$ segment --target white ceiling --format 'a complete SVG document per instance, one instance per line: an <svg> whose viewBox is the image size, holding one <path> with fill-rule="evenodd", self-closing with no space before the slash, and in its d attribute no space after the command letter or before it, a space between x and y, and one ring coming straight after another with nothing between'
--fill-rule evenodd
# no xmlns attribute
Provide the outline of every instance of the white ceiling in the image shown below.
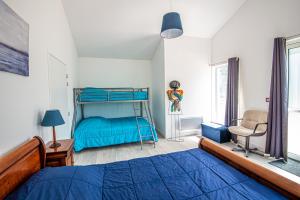
<svg viewBox="0 0 300 200"><path fill-rule="evenodd" d="M173 0L170 7L170 0L62 0L71 28L80 57L122 58L125 59L151 59L160 39L160 29L162 21L162 16L172 8L172 11L176 11L181 14L182 22L185 36L189 36L209 38L213 36L235 13L246 0Z"/></svg>

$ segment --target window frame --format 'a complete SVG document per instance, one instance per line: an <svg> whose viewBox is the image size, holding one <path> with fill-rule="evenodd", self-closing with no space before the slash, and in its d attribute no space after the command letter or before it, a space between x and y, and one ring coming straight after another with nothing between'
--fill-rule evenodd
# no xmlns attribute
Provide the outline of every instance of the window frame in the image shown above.
<svg viewBox="0 0 300 200"><path fill-rule="evenodd" d="M288 81L288 87L289 89L290 83L290 66L289 68L290 64L290 50L297 48L300 48L300 37L298 38L290 40L292 41L287 41L286 46L286 53L287 61L286 59L287 65ZM290 99L289 98L289 94L290 90L288 89L288 99ZM300 107L296 109L296 110L300 111ZM288 105L288 110L289 108L290 110L290 106ZM287 101L289 105L289 100Z"/></svg>
<svg viewBox="0 0 300 200"><path fill-rule="evenodd" d="M217 64L211 66L211 122L217 124L224 125L225 119L225 112L223 121L219 121L219 119L217 111L217 103L218 105L217 98L218 85L217 74L217 69L219 69L223 67L226 67L228 73L228 62L226 62ZM226 92L227 90L227 86L228 74L227 72L226 79ZM224 109L225 111L225 106Z"/></svg>
<svg viewBox="0 0 300 200"><path fill-rule="evenodd" d="M290 50L297 48L300 48L300 37L298 38L296 38L289 41L287 41L286 46L286 53L287 61L288 85L288 104L291 102L289 101L290 95ZM288 157L293 159L296 160L300 161L300 155L295 154L291 152L289 152L289 146L288 148ZM290 109L290 105L288 105L288 112L300 112L300 108L296 108ZM288 140L289 142L289 137Z"/></svg>

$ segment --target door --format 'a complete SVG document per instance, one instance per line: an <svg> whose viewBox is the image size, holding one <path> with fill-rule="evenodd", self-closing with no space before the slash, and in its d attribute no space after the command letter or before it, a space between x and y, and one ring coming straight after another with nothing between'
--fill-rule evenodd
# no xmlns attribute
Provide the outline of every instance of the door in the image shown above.
<svg viewBox="0 0 300 200"><path fill-rule="evenodd" d="M288 52L289 86L289 105L288 128L288 152L289 157L299 160L300 156L300 149L299 145L300 137L300 129L299 125L300 119L300 43L296 42L288 45Z"/></svg>
<svg viewBox="0 0 300 200"><path fill-rule="evenodd" d="M50 109L59 109L63 118L65 122L65 124L56 127L56 131L57 139L65 139L70 137L69 119L68 104L68 88L66 66L64 63L52 55L48 54L49 73L49 77Z"/></svg>

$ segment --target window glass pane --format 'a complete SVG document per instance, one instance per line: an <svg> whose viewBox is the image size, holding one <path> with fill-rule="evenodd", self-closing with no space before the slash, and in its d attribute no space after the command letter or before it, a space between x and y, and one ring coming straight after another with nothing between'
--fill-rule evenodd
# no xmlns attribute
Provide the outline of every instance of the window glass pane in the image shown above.
<svg viewBox="0 0 300 200"><path fill-rule="evenodd" d="M227 87L227 73L228 67L226 63L225 65L221 65L213 67L212 72L212 121L216 123L224 124L225 112L226 101Z"/></svg>
<svg viewBox="0 0 300 200"><path fill-rule="evenodd" d="M300 82L300 48L289 49L289 108L292 109L300 110L300 92L299 88Z"/></svg>
<svg viewBox="0 0 300 200"><path fill-rule="evenodd" d="M296 47L298 48L293 48L289 49L288 54L289 68L289 105L288 128L288 148L289 156L294 155L296 155L300 156L299 140L300 140L299 128L300 114L300 47Z"/></svg>

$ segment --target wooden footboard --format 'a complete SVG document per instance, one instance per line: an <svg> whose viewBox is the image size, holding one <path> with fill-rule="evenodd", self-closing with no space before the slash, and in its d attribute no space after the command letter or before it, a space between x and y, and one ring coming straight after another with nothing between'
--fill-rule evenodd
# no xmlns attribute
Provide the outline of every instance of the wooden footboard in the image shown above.
<svg viewBox="0 0 300 200"><path fill-rule="evenodd" d="M19 186L25 182L28 178L41 169L45 167L45 146L42 139L39 137L34 137L33 139L25 143L13 151L9 153L2 158L0 158L0 199L4 199L7 195L13 191Z"/></svg>
<svg viewBox="0 0 300 200"><path fill-rule="evenodd" d="M200 148L214 155L223 160L244 173L260 182L290 198L291 199L300 199L300 184L299 184L264 167L255 163L244 157L237 154L206 138L201 138L199 144L199 148Z"/></svg>

